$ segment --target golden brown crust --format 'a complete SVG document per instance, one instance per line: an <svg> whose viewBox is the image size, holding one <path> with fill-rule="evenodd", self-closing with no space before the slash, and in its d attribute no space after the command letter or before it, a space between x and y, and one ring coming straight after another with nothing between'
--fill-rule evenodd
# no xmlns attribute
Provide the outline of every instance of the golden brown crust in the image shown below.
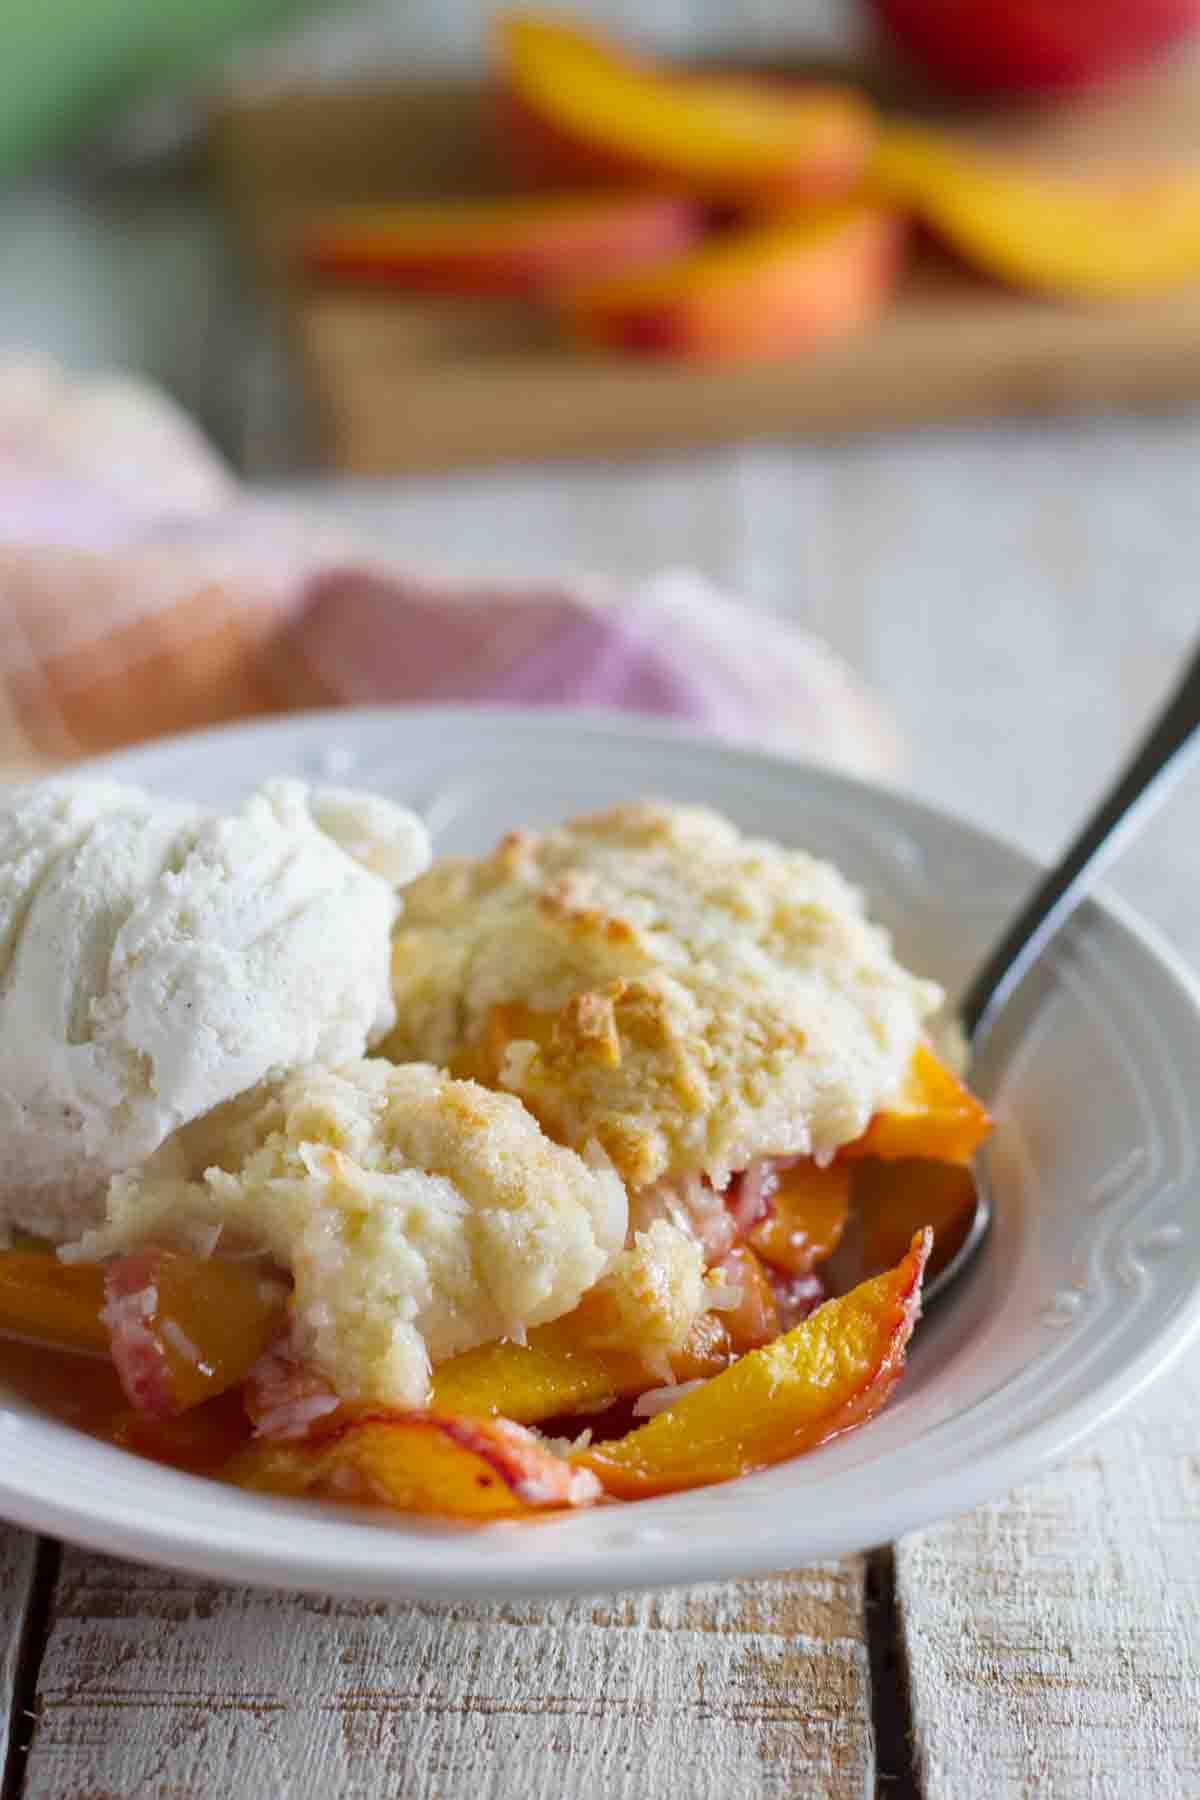
<svg viewBox="0 0 1200 1800"><path fill-rule="evenodd" d="M399 1022L385 1053L447 1062L519 1095L555 1137L577 1147L597 1141L632 1187L703 1175L717 1186L759 1154L826 1153L854 1137L900 1082L926 1017L941 996L897 966L885 936L865 919L860 898L830 866L800 852L742 837L731 823L707 809L641 803L587 816L549 833L511 832L479 862L438 865L409 887L392 959Z"/></svg>

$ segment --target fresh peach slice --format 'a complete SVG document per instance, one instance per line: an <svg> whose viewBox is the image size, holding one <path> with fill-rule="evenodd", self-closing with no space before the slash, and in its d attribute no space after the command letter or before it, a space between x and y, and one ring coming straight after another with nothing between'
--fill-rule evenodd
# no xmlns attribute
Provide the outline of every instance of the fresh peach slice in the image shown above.
<svg viewBox="0 0 1200 1800"><path fill-rule="evenodd" d="M666 186L720 200L824 201L850 191L862 173L875 137L875 118L866 100L850 89L829 85L770 87L734 77L709 77L656 68L600 34L553 15L519 11L501 16L496 35L502 123L506 145L525 179L621 181Z"/></svg>
<svg viewBox="0 0 1200 1800"><path fill-rule="evenodd" d="M967 261L1004 281L1063 297L1118 299L1161 292L1200 278L1200 166L1063 173L1037 168L1010 156L984 151L947 135L913 128L894 128L883 135L868 174L871 190L887 202L908 208Z"/></svg>
<svg viewBox="0 0 1200 1800"><path fill-rule="evenodd" d="M428 293L534 295L551 286L649 262L681 249L698 238L702 223L699 207L685 199L663 195L623 193L350 207L331 213L314 226L304 241L301 258L312 273Z"/></svg>
<svg viewBox="0 0 1200 1800"><path fill-rule="evenodd" d="M280 1332L285 1321L288 1293L285 1283L255 1266L215 1258L201 1259L162 1249L146 1249L123 1256L109 1264L104 1274L105 1305L102 1317L110 1335L112 1356L126 1393L133 1407L163 1419L170 1417L239 1383Z"/></svg>
<svg viewBox="0 0 1200 1800"><path fill-rule="evenodd" d="M789 1275L804 1276L832 1253L841 1239L849 1209L851 1172L837 1163L823 1169L807 1158L782 1171L769 1197L771 1212L749 1235L748 1241L752 1249L769 1265Z"/></svg>
<svg viewBox="0 0 1200 1800"><path fill-rule="evenodd" d="M582 344L646 353L723 360L746 360L791 355L862 326L879 312L899 261L903 227L896 216L874 208L855 205L801 215L787 221L738 229L644 274L621 274L571 290L562 297L562 316L569 335Z"/></svg>
<svg viewBox="0 0 1200 1800"><path fill-rule="evenodd" d="M899 1094L873 1118L866 1132L839 1152L840 1157L920 1158L966 1164L993 1127L989 1114L953 1071L944 1064L926 1043L916 1049L907 1078Z"/></svg>
<svg viewBox="0 0 1200 1800"><path fill-rule="evenodd" d="M101 1316L104 1300L104 1272L96 1265L64 1266L51 1251L13 1250L0 1252L0 1330L68 1350L108 1354L110 1336Z"/></svg>
<svg viewBox="0 0 1200 1800"><path fill-rule="evenodd" d="M415 1412L362 1415L341 1419L314 1441L295 1443L258 1442L245 1449L222 1473L241 1487L276 1494L327 1498L381 1505L396 1511L484 1519L590 1504L600 1490L592 1475L552 1453L527 1430L507 1420Z"/></svg>
<svg viewBox="0 0 1200 1800"><path fill-rule="evenodd" d="M630 1499L724 1481L800 1454L875 1415L902 1374L907 1343L920 1310L921 1283L933 1236L922 1230L895 1269L820 1307L811 1317L772 1344L748 1354L640 1428L619 1439L574 1453L570 1461L593 1472L610 1495Z"/></svg>

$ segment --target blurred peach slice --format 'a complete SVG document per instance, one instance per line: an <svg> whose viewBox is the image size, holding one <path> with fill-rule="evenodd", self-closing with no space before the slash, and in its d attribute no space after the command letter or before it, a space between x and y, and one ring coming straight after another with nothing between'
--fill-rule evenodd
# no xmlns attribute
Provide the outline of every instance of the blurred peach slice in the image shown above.
<svg viewBox="0 0 1200 1800"><path fill-rule="evenodd" d="M909 209L966 261L1003 281L1065 298L1112 300L1163 292L1200 278L1200 167L1094 169L1071 173L1035 167L1013 156L979 149L943 133L899 126L883 133L867 177L872 192L885 202Z"/></svg>
<svg viewBox="0 0 1200 1800"><path fill-rule="evenodd" d="M848 193L861 175L874 141L875 118L866 100L846 87L810 84L772 87L734 76L691 75L642 61L608 38L554 14L518 11L502 15L495 26L500 115L505 145L523 178L563 184L584 181L653 183L723 200L825 200Z"/></svg>
<svg viewBox="0 0 1200 1800"><path fill-rule="evenodd" d="M789 356L860 328L878 314L891 287L901 252L903 228L898 216L873 207L851 205L739 229L644 274L618 275L571 290L561 298L562 317L569 336L582 344L659 355L718 360L753 360Z"/></svg>
<svg viewBox="0 0 1200 1800"><path fill-rule="evenodd" d="M625 1437L575 1452L570 1460L595 1474L608 1494L629 1500L727 1480L796 1456L869 1419L883 1406L903 1371L907 1343L919 1314L922 1278L933 1236L925 1229L915 1235L909 1249L896 1268L819 1307L808 1319L774 1342L751 1352Z"/></svg>
<svg viewBox="0 0 1200 1800"><path fill-rule="evenodd" d="M592 194L535 198L503 198L341 208L322 217L304 236L300 256L311 273L367 284L432 294L491 295L535 295L550 286L627 266L636 267L682 249L697 238L703 225L699 207L685 199L654 193Z"/></svg>

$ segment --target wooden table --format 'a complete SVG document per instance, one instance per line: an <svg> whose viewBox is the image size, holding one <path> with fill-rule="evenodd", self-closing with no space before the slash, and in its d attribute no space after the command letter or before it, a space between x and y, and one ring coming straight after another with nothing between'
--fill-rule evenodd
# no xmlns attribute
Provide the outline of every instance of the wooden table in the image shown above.
<svg viewBox="0 0 1200 1800"><path fill-rule="evenodd" d="M0 1688L9 1707L8 1800L160 1796L260 1800L265 1796L685 1800L786 1796L1190 1800L1200 1794L1200 1381L1187 1363L1116 1428L1015 1494L872 1554L708 1590L500 1607L344 1603L214 1586L0 1531ZM1200 423L1111 422L1090 427L933 433L830 449L769 448L611 468L564 468L311 493L307 502L414 556L530 566L565 561L621 571L684 561L825 633L889 699L913 749L908 779L918 790L1046 853L1062 839L1158 701L1200 621ZM1200 781L1190 780L1126 858L1115 883L1200 965Z"/></svg>

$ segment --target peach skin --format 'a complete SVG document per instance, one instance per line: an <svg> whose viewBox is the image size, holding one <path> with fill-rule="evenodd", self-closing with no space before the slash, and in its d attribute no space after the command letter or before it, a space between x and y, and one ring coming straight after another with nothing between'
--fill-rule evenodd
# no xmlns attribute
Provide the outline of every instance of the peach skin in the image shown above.
<svg viewBox="0 0 1200 1800"><path fill-rule="evenodd" d="M773 1343L749 1353L641 1427L620 1438L573 1453L569 1460L595 1474L608 1494L629 1500L727 1480L796 1456L869 1419L882 1407L902 1373L907 1343L919 1314L922 1278L933 1237L927 1229L917 1233L898 1267L821 1306L807 1320Z"/></svg>
<svg viewBox="0 0 1200 1800"><path fill-rule="evenodd" d="M967 262L1003 281L1065 298L1115 300L1162 292L1200 278L1200 168L1103 170L1066 174L1042 169L931 131L896 127L881 137L868 176L869 188L885 202L908 208Z"/></svg>
<svg viewBox="0 0 1200 1800"><path fill-rule="evenodd" d="M703 222L699 207L685 199L659 194L591 194L538 198L507 198L351 207L328 213L311 228L301 244L301 259L310 273L359 283L433 294L490 295L536 295L546 287L627 266L636 266L679 251L699 237Z"/></svg>
<svg viewBox="0 0 1200 1800"><path fill-rule="evenodd" d="M497 22L498 119L505 146L523 178L559 184L576 181L651 183L726 201L767 200L809 202L842 196L856 185L874 144L875 118L866 100L849 89L830 85L767 86L737 76L702 76L653 66L597 33L549 14L513 11Z"/></svg>
<svg viewBox="0 0 1200 1800"><path fill-rule="evenodd" d="M786 356L861 327L878 313L891 287L902 245L902 225L896 216L875 208L855 205L824 210L778 222L741 228L644 274L618 275L565 292L559 302L565 330L578 343L641 353L715 360L752 360Z"/></svg>

